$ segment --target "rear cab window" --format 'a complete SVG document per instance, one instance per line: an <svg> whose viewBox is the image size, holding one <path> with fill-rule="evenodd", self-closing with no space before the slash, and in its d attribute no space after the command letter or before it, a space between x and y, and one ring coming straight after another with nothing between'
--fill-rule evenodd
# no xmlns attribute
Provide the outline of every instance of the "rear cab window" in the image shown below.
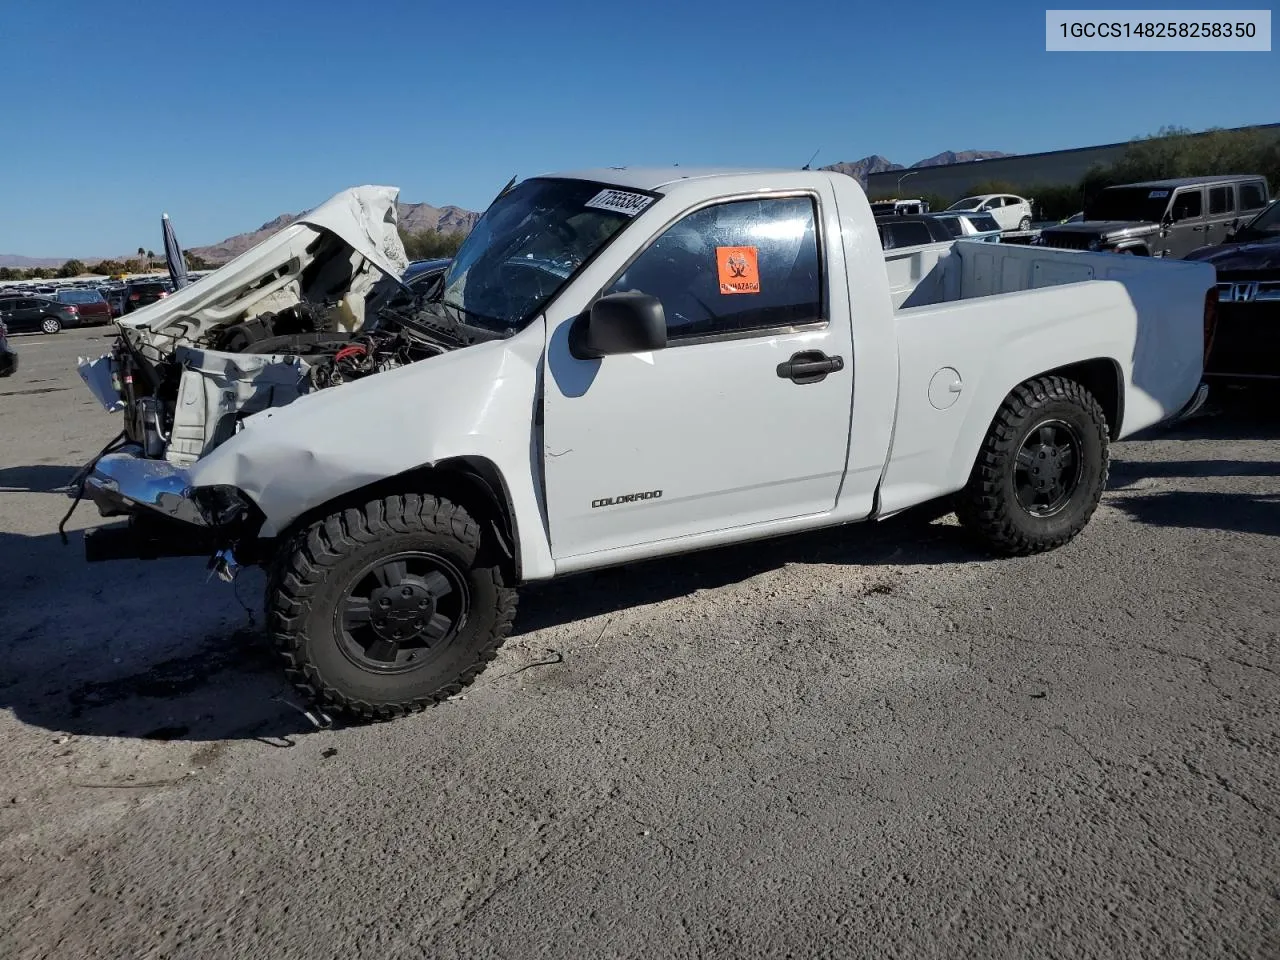
<svg viewBox="0 0 1280 960"><path fill-rule="evenodd" d="M669 342L674 345L825 322L824 285L815 198L806 195L721 202L687 214L654 239L623 271L603 293L634 291L655 296L663 304Z"/></svg>

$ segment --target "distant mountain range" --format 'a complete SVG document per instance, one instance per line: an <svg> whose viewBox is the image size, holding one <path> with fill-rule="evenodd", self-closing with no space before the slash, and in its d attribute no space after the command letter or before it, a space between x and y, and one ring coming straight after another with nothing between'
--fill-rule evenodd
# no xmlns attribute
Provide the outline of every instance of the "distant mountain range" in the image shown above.
<svg viewBox="0 0 1280 960"><path fill-rule="evenodd" d="M451 205L438 208L425 203L398 203L398 222L401 228L411 233L433 230L444 232L462 231L469 232L481 214ZM295 214L283 214L264 224L255 231L239 234L212 245L190 248L190 252L206 260L217 263L225 262L243 253L306 214L305 210Z"/></svg>
<svg viewBox="0 0 1280 960"><path fill-rule="evenodd" d="M820 168L855 177L865 188L868 174L935 166L1015 155L998 151L971 151L945 151L905 167L879 155L872 155L856 161L835 163ZM469 232L479 218L479 213L451 205L435 207L425 203L398 203L398 219L401 227L411 233L428 230ZM241 254L304 215L306 211L299 213L285 213L263 224L255 230L233 236L214 244L189 248L193 254L214 263L223 263ZM33 258L15 254L0 254L0 267L57 267L70 258ZM91 264L106 257L83 257L84 262ZM151 249L163 249L159 237ZM130 253L112 259L124 260L134 254Z"/></svg>
<svg viewBox="0 0 1280 960"><path fill-rule="evenodd" d="M844 173L855 178L865 187L868 175L888 171L913 169L1012 156L1015 155L999 151L945 151L934 156L921 160L907 167L889 160L881 155L872 155L856 161L833 163L820 169Z"/></svg>
<svg viewBox="0 0 1280 960"><path fill-rule="evenodd" d="M0 267L19 268L27 269L34 267L60 267L68 258L35 258L14 254L0 254Z"/></svg>

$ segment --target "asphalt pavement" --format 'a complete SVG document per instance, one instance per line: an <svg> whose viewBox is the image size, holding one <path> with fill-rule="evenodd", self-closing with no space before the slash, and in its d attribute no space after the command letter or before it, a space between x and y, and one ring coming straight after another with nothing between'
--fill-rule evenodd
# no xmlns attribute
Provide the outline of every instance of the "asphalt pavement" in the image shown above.
<svg viewBox="0 0 1280 960"><path fill-rule="evenodd" d="M23 365L0 389L0 958L803 957L1272 957L1280 955L1280 653L1277 649L1280 414L1250 400L1113 447L1112 484L1091 526L1066 549L1030 559L990 560L970 550L951 517L909 515L878 524L645 564L528 590L510 643L465 695L420 715L383 725L319 729L301 711L257 637L262 580L249 573L236 589L212 580L200 559L85 565L77 531L102 521L86 506L69 522L69 547L54 532L70 502L58 488L119 429L75 376L74 359L107 349L108 330L12 338Z"/></svg>

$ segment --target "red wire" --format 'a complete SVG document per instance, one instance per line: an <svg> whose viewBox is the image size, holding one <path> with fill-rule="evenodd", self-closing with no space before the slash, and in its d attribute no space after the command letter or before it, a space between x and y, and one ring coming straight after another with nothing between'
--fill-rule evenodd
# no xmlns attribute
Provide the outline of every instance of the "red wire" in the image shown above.
<svg viewBox="0 0 1280 960"><path fill-rule="evenodd" d="M363 345L351 345L339 351L334 357L334 362L340 361L349 357L368 352Z"/></svg>

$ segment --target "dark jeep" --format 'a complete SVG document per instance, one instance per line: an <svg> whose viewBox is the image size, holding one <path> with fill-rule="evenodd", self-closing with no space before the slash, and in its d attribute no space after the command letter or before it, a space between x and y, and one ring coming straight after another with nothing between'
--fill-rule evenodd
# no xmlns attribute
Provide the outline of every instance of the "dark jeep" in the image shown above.
<svg viewBox="0 0 1280 960"><path fill-rule="evenodd" d="M1046 228L1040 234L1040 243L1047 246L1150 256L1179 258L1200 247L1224 243L1228 233L1266 207L1270 196L1266 179L1259 175L1225 175L1152 181L1111 187L1100 192L1086 204L1083 221Z"/></svg>

